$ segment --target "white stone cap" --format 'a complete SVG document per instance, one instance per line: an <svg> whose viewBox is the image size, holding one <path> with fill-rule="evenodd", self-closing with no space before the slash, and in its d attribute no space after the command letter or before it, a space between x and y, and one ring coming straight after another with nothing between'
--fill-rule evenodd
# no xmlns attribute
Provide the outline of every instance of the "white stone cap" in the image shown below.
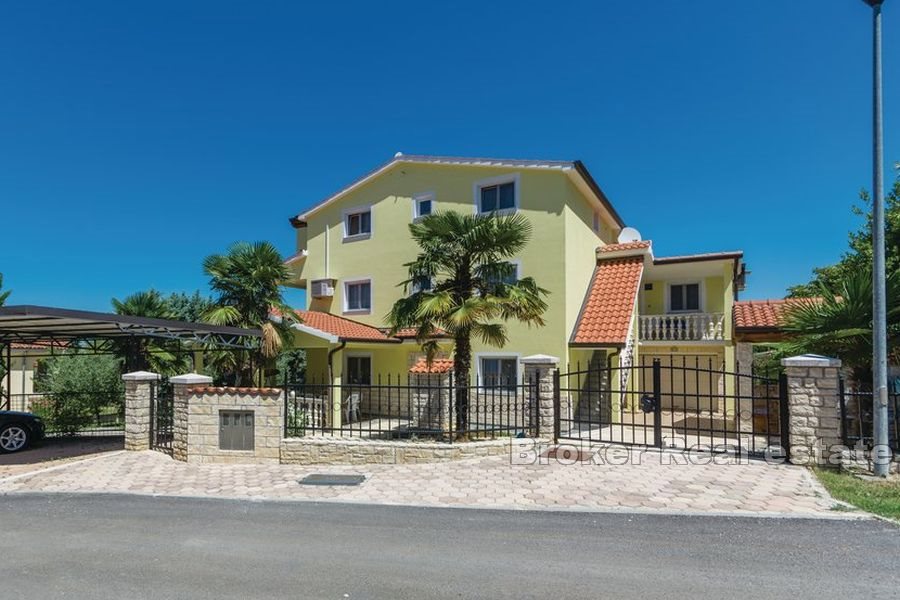
<svg viewBox="0 0 900 600"><path fill-rule="evenodd" d="M527 365L550 364L557 366L561 360L557 357L543 354L538 354L521 358L521 363Z"/></svg>
<svg viewBox="0 0 900 600"><path fill-rule="evenodd" d="M157 381L161 379L161 375L154 373L146 371L138 371L121 375L122 381Z"/></svg>
<svg viewBox="0 0 900 600"><path fill-rule="evenodd" d="M196 373L189 373L172 377L168 380L172 384L195 385L204 384L209 384L213 382L213 378L208 376Z"/></svg>
<svg viewBox="0 0 900 600"><path fill-rule="evenodd" d="M840 359L813 354L806 354L787 358L781 360L782 366L789 367L810 367L817 368L832 367L837 368L841 367L842 363Z"/></svg>

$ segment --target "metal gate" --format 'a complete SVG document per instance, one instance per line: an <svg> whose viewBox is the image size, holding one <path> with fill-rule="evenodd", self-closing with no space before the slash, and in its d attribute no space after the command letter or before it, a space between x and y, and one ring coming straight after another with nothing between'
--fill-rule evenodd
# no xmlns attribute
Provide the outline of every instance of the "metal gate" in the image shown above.
<svg viewBox="0 0 900 600"><path fill-rule="evenodd" d="M557 373L554 388L556 412L555 435L558 439L600 444L615 444L761 455L785 456L788 448L787 429L787 386L785 376L767 377L727 371L711 357L706 360L671 357L666 360L650 359L628 367L605 367Z"/></svg>
<svg viewBox="0 0 900 600"><path fill-rule="evenodd" d="M151 385L150 412L150 448L164 452L171 455L173 450L174 399L171 386L167 380L161 380Z"/></svg>

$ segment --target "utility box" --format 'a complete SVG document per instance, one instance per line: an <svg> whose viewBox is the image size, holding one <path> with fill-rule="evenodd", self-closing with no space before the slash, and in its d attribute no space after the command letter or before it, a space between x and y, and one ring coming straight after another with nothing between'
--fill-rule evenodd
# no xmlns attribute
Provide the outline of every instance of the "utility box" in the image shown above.
<svg viewBox="0 0 900 600"><path fill-rule="evenodd" d="M254 411L247 411L220 410L219 415L219 450L253 451L255 447L254 442Z"/></svg>

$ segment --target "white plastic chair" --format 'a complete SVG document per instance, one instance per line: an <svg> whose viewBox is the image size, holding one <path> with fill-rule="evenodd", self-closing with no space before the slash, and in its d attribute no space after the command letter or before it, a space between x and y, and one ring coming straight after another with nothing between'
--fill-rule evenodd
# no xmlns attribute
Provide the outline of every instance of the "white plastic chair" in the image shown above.
<svg viewBox="0 0 900 600"><path fill-rule="evenodd" d="M344 415L347 423L352 423L354 420L354 416L356 421L360 420L359 406L360 406L360 393L352 393L347 398L344 404Z"/></svg>

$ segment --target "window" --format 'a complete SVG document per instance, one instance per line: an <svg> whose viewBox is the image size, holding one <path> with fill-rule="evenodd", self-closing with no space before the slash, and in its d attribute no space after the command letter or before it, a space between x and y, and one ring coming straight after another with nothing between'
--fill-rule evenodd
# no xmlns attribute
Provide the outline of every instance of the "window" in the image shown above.
<svg viewBox="0 0 900 600"><path fill-rule="evenodd" d="M411 285L410 288L412 294L431 290L433 287L433 280L429 277L421 277L414 280Z"/></svg>
<svg viewBox="0 0 900 600"><path fill-rule="evenodd" d="M346 379L348 384L363 385L370 385L372 380L371 361L371 357L367 356L348 356L346 360L347 368Z"/></svg>
<svg viewBox="0 0 900 600"><path fill-rule="evenodd" d="M371 281L365 280L366 281L347 282L345 285L345 311L363 311L367 312L371 310Z"/></svg>
<svg viewBox="0 0 900 600"><path fill-rule="evenodd" d="M371 209L358 209L360 210L349 211L344 214L345 222L344 238L361 238L371 236Z"/></svg>
<svg viewBox="0 0 900 600"><path fill-rule="evenodd" d="M501 183L492 185L484 185L480 187L478 208L480 213L488 213L496 211L515 210L516 206L515 191L515 181Z"/></svg>
<svg viewBox="0 0 900 600"><path fill-rule="evenodd" d="M519 279L519 264L515 262L509 262L505 264L510 265L510 271L505 275L501 277L488 277L488 284L492 289L495 288L501 284L510 285L514 285Z"/></svg>
<svg viewBox="0 0 900 600"><path fill-rule="evenodd" d="M518 378L518 358L514 357L482 357L480 363L481 385L487 388L499 388L508 389L515 388Z"/></svg>
<svg viewBox="0 0 900 600"><path fill-rule="evenodd" d="M672 312L679 312L700 311L700 283L689 283L687 284L672 284L669 288L669 310Z"/></svg>
<svg viewBox="0 0 900 600"><path fill-rule="evenodd" d="M422 218L431 215L433 211L434 198L434 194L429 193L414 195L414 219Z"/></svg>

